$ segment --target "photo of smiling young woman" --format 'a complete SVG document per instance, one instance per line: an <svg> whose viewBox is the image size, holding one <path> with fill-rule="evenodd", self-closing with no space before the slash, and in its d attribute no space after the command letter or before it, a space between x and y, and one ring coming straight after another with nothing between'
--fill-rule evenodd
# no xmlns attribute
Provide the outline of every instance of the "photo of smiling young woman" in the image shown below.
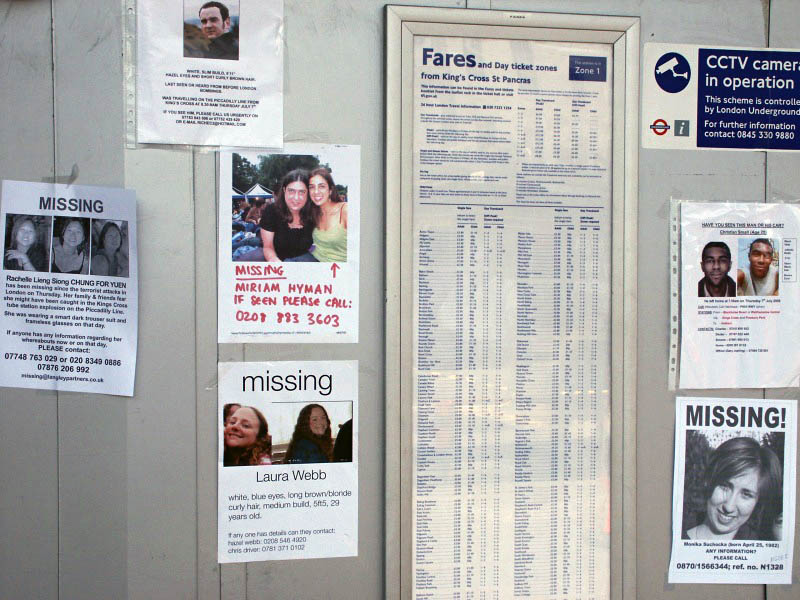
<svg viewBox="0 0 800 600"><path fill-rule="evenodd" d="M220 433L223 451L223 466L255 466L353 462L354 429L353 424L353 403L349 401L326 401L317 403L293 402L270 403L257 401L250 405L233 402L223 404L220 417Z"/></svg>
<svg viewBox="0 0 800 600"><path fill-rule="evenodd" d="M6 218L5 245L3 259L3 268L7 270L47 272L49 268L49 253L50 233L52 217L47 216L16 214L8 214Z"/></svg>
<svg viewBox="0 0 800 600"><path fill-rule="evenodd" d="M713 441L719 444L714 448L705 433L692 430L687 431L683 518L680 538L694 540L772 540L779 530L783 495L783 433L774 433L753 437L736 432L719 433Z"/></svg>

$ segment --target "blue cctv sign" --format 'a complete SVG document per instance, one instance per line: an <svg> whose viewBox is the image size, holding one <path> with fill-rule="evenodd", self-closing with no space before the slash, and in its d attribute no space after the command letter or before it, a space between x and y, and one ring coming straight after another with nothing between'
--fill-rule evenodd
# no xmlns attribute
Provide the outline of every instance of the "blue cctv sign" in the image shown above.
<svg viewBox="0 0 800 600"><path fill-rule="evenodd" d="M734 49L699 48L697 86L697 147L718 148L784 150L800 150L800 52Z"/></svg>

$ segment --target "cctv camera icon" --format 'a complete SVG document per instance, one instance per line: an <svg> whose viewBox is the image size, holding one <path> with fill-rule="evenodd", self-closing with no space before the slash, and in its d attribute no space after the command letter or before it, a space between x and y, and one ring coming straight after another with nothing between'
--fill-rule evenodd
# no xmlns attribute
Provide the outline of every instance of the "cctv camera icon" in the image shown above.
<svg viewBox="0 0 800 600"><path fill-rule="evenodd" d="M687 87L691 78L691 68L688 60L680 54L675 52L668 52L660 57L656 63L654 74L655 79L659 87L667 93L676 93L680 92Z"/></svg>
<svg viewBox="0 0 800 600"><path fill-rule="evenodd" d="M660 75L670 71L673 77L682 77L688 81L688 72L681 73L677 73L675 69L679 64L677 57L672 57L671 59L656 68L656 73Z"/></svg>

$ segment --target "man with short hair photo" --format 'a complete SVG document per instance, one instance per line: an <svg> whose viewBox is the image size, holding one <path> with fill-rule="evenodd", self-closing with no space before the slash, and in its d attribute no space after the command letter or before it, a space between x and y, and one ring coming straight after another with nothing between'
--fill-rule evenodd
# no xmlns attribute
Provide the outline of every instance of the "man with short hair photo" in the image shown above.
<svg viewBox="0 0 800 600"><path fill-rule="evenodd" d="M736 297L736 283L728 274L732 266L730 249L726 243L719 241L713 241L706 244L701 254L701 266L704 276L698 283L698 297Z"/></svg>
<svg viewBox="0 0 800 600"><path fill-rule="evenodd" d="M765 238L757 238L750 245L748 254L749 264L748 269L737 269L738 296L778 296L778 270L773 264L774 251L772 242Z"/></svg>
<svg viewBox="0 0 800 600"><path fill-rule="evenodd" d="M228 60L238 60L239 56L238 37L238 31L231 31L231 22L229 8L224 4L217 1L209 1L202 5L198 14L201 25L200 30L203 37L190 43L185 34L184 47L184 56ZM192 28L197 31L196 27Z"/></svg>

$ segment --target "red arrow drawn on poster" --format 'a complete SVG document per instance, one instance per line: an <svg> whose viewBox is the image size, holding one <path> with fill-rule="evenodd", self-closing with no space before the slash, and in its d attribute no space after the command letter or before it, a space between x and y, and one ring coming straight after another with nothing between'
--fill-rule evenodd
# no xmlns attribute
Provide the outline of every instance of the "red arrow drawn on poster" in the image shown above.
<svg viewBox="0 0 800 600"><path fill-rule="evenodd" d="M336 270L340 268L336 263L333 263L331 266L331 270L334 278L336 277Z"/></svg>

